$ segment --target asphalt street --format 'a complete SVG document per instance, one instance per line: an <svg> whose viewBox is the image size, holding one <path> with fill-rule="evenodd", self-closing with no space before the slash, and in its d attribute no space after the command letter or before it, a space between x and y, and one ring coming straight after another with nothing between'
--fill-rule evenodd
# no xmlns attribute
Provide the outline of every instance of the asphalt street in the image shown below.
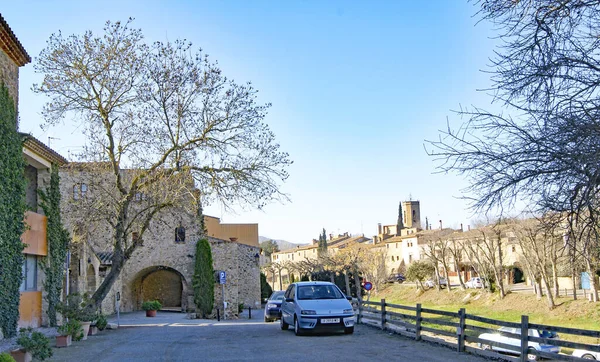
<svg viewBox="0 0 600 362"><path fill-rule="evenodd" d="M353 335L335 334L320 334L297 337L292 330L282 331L278 323L263 323L262 314L253 312L253 319L244 319L220 321L186 319L186 314L161 312L154 318L146 318L143 313L129 313L121 317L121 327L116 330L106 330L94 336L90 336L87 341L74 342L69 348L54 349L54 355L51 361L255 361L279 361L283 360L306 361L332 361L345 360L352 361L366 359L372 361L483 361L479 357L457 353L451 349L425 342L417 342L401 336L387 333L365 325L357 325Z"/></svg>

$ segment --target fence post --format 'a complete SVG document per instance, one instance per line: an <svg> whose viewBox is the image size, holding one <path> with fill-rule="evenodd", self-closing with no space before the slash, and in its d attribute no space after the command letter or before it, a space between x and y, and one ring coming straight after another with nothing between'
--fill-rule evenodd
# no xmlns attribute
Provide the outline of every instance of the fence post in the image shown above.
<svg viewBox="0 0 600 362"><path fill-rule="evenodd" d="M526 315L522 315L521 320L521 350L520 361L524 362L527 361L528 347L528 316Z"/></svg>
<svg viewBox="0 0 600 362"><path fill-rule="evenodd" d="M421 340L421 304L417 304L416 307L416 323L415 340L417 341Z"/></svg>
<svg viewBox="0 0 600 362"><path fill-rule="evenodd" d="M464 352L465 348L465 335L466 315L465 308L461 308L459 311L459 324L457 330L457 351L460 352Z"/></svg>
<svg viewBox="0 0 600 362"><path fill-rule="evenodd" d="M358 308L357 324L360 324L361 322L363 310L362 302L361 304L360 300L357 300Z"/></svg>
<svg viewBox="0 0 600 362"><path fill-rule="evenodd" d="M385 299L381 299L380 303L381 307L381 329L384 330L385 330L386 318L386 306Z"/></svg>

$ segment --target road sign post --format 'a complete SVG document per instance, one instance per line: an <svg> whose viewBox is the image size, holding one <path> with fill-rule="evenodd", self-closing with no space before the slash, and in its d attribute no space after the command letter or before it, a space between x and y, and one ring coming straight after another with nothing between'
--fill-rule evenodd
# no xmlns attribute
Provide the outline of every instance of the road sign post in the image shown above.
<svg viewBox="0 0 600 362"><path fill-rule="evenodd" d="M224 286L226 283L226 272L224 271L219 271L219 282L221 285L222 302L223 310L223 318L225 321L226 317L226 311L227 305L225 301L224 292Z"/></svg>

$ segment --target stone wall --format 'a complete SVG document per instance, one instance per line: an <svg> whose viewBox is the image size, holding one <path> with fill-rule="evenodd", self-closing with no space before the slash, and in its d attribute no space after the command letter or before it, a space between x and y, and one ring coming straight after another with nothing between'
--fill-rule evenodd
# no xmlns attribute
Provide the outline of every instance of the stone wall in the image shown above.
<svg viewBox="0 0 600 362"><path fill-rule="evenodd" d="M102 304L102 312L109 314L114 314L116 293L121 292L120 311L125 312L139 310L145 296L150 295L152 290L160 289L160 286L148 286L147 281L154 279L156 284L162 281L155 279L156 272L168 271L172 277L177 276L181 277L181 311L195 311L192 282L195 260L196 243L203 235L199 234L198 216L187 212L182 208L173 208L157 214L142 238L143 243L126 262L117 281L113 286ZM96 286L100 285L103 279L99 269L102 265L96 256L97 252L112 251L112 229L107 223L98 220L90 222L86 203L93 203L95 188L111 186L110 177L105 174L99 175L72 168L64 168L60 171L63 218L66 227L72 234L76 248L73 254L71 266L71 273L73 280L73 288L82 292L87 290L88 272L95 271ZM255 307L260 304L260 272L256 256L259 252L259 248L213 238L209 238L213 256L214 270L226 270L228 276L225 288L225 299L228 303L227 316L231 318L238 315L238 304ZM73 185L84 183L88 184L88 200L74 200L73 195ZM186 231L185 242L175 242L175 229L182 225ZM215 284L215 308L221 307L221 287ZM139 204L133 204L132 209L138 208Z"/></svg>
<svg viewBox="0 0 600 362"><path fill-rule="evenodd" d="M18 91L19 87L18 83L19 79L19 67L15 64L13 60L9 58L7 54L0 50L0 80L8 87L9 93L13 98L15 102L15 107L16 105L18 109Z"/></svg>

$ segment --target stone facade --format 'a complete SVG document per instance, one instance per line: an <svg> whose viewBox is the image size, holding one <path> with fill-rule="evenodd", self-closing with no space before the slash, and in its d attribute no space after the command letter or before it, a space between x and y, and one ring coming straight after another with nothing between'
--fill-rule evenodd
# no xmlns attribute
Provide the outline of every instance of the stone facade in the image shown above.
<svg viewBox="0 0 600 362"><path fill-rule="evenodd" d="M116 292L120 293L120 312L139 310L144 300L159 299L165 308L194 312L192 280L194 269L196 242L204 236L199 233L199 217L186 211L193 208L175 208L158 213L142 237L143 243L126 262L117 280L102 304L103 313L115 313ZM83 212L85 203L92 202L97 188L107 188L111 183L109 174L70 166L60 169L63 219L67 229L73 233L73 253L70 267L71 291L94 293L110 270L110 257L106 258L112 251L112 229L106 222L85 220L90 216ZM259 248L209 237L213 256L214 270L226 270L228 278L225 288L225 300L228 304L227 316L236 317L239 303L254 307L260 302L260 273L258 261ZM221 287L215 284L215 308L221 306ZM179 227L185 228L185 241L176 240L175 231ZM141 206L144 201L131 205L134 209ZM85 185L86 196L82 198L82 185ZM173 295L180 296L178 301Z"/></svg>
<svg viewBox="0 0 600 362"><path fill-rule="evenodd" d="M9 93L14 100L16 107L18 104L19 77L19 68L17 64L4 52L0 50L0 79L8 88Z"/></svg>

